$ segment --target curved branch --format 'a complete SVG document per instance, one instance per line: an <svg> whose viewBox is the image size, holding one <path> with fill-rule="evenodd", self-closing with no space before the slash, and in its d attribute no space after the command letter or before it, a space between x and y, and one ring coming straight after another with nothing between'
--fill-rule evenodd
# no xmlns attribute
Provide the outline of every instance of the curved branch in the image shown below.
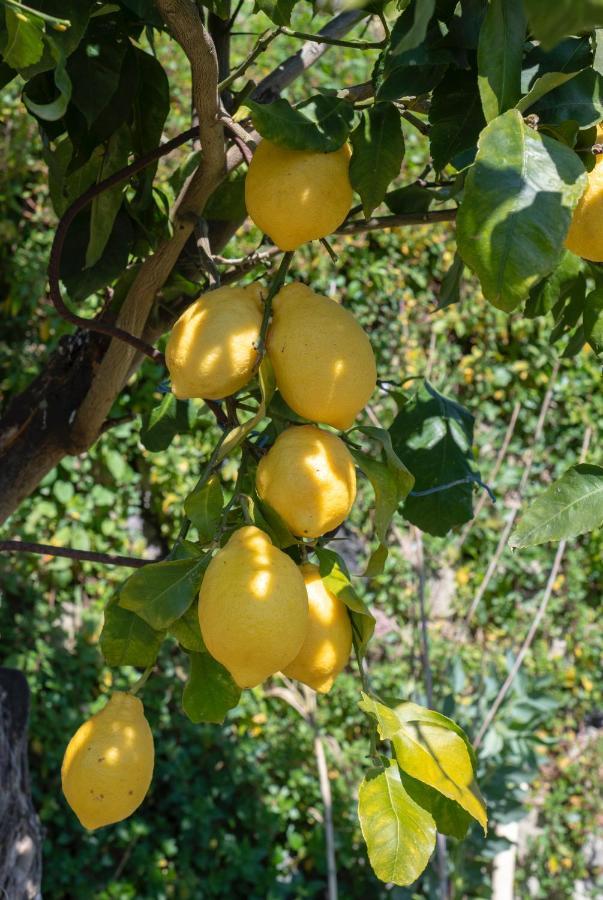
<svg viewBox="0 0 603 900"><path fill-rule="evenodd" d="M0 552L21 552L47 555L91 562L97 562L105 564L127 566L133 568L139 568L157 561L118 555L112 555L90 551L79 550L68 548L62 548L51 545L14 540L0 541Z"/></svg>

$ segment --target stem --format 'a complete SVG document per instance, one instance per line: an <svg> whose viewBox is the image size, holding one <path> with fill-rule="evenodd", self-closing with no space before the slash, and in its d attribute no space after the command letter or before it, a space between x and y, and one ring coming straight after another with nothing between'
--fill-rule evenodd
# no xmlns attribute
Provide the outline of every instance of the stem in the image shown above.
<svg viewBox="0 0 603 900"><path fill-rule="evenodd" d="M333 233L346 235L359 233L373 230L391 228L407 225L452 221L456 220L457 208L441 210L436 210L429 212L372 217L368 219L350 221L345 223Z"/></svg>
<svg viewBox="0 0 603 900"><path fill-rule="evenodd" d="M34 15L38 18L56 27L61 26L59 30L65 30L71 27L71 21L67 19L59 18L35 9L15 0L0 0L3 5L16 10L22 13L24 12Z"/></svg>
<svg viewBox="0 0 603 900"><path fill-rule="evenodd" d="M152 672L154 667L154 663L147 668L140 677L130 689L129 692L130 694L135 695L142 689L150 676Z"/></svg>
<svg viewBox="0 0 603 900"><path fill-rule="evenodd" d="M96 552L57 547L52 545L13 540L0 541L0 552L20 552L49 555L50 556L67 558L89 562L95 562L112 565L120 565L135 568L140 568L155 561L151 560L118 555L112 555Z"/></svg>
<svg viewBox="0 0 603 900"><path fill-rule="evenodd" d="M277 28L272 31L266 32L259 38L249 55L229 76L219 83L218 90L221 94L226 89L230 87L235 80L242 76L253 63L257 57L261 55L275 38L281 33L281 28Z"/></svg>
<svg viewBox="0 0 603 900"><path fill-rule="evenodd" d="M383 49L386 42L382 41L375 42L371 41L358 41L342 39L327 36L320 34L315 34L293 30L284 26L280 31L288 36L298 38L307 41L361 50L374 49Z"/></svg>
<svg viewBox="0 0 603 900"><path fill-rule="evenodd" d="M264 308L257 348L256 371L259 367L266 352L266 336L271 315L273 299L279 291L283 285L293 257L293 251L288 251L283 254L279 267L274 276L270 284L267 295L264 302Z"/></svg>

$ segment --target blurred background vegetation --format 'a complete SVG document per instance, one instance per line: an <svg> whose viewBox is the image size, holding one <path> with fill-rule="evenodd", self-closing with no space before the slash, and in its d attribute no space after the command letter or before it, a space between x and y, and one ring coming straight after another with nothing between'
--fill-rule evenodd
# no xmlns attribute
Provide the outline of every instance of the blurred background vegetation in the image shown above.
<svg viewBox="0 0 603 900"><path fill-rule="evenodd" d="M452 261L447 226L409 228L336 240L337 265L314 244L297 255L295 274L321 292L338 294L370 332L382 377L403 388L412 376L427 375L438 390L464 404L476 418L475 462L498 498L495 506L487 499L471 527L445 538L423 538L424 568L420 567L421 536L405 527L395 532L385 574L357 583L379 621L368 662L377 692L426 703L420 648L419 582L425 576L434 705L475 735L533 618L552 564L555 548L546 545L513 554L504 548L469 628L462 623L485 577L506 520L517 504L519 479L534 456L524 502L577 461L586 428L593 428L592 447L596 449L603 412L599 366L588 348L573 358L559 359L563 347L549 345L550 322L496 313L467 280L460 303L437 310L438 286ZM132 683L135 672L108 670L97 647L103 608L127 572L68 560L13 555L0 558L0 633L3 663L25 670L33 694L30 754L34 796L45 833L44 895L50 898L306 898L324 897L326 877L322 807L311 728L288 704L260 688L248 691L222 727L191 724L179 710L185 665L174 644L165 643L157 671L143 695L156 743L157 765L151 792L140 811L129 820L94 834L83 832L60 794L60 765L67 738L86 716L100 709L110 691ZM597 533L577 539L566 552L547 614L522 671L481 747L479 781L489 805L491 831L485 840L475 825L465 843L447 842L450 875L455 897L491 897L492 860L507 844L497 825L523 820L515 895L548 898L600 897L601 838L597 839L597 767L602 756L601 635L596 629L597 606L603 591L603 537ZM140 416L159 399L157 371L147 363L112 413L134 418L107 433L87 456L66 458L10 520L3 535L113 553L162 555L176 534L182 499L191 488L216 435L201 406L190 435L178 437L167 451L152 454L139 443ZM40 141L13 85L1 100L0 247L0 405L25 387L67 328L45 300L45 270L54 226ZM317 725L325 741L333 799L340 895L343 899L434 897L438 892L435 861L412 889L383 887L370 872L355 812L355 793L369 751L357 706L359 683L351 669L318 704ZM306 83L342 86L365 80L371 68L365 54L328 53L308 75ZM349 526L337 547L357 573L370 554L369 494L363 487ZM189 101L186 68L171 46L157 47L173 85L169 135L189 126ZM402 186L420 175L426 152L424 139L409 126ZM387 427L396 413L395 395L380 392L371 411ZM297 44L282 37L254 72L260 77ZM257 246L259 234L247 226L232 245L233 256ZM548 390L550 401L541 436L535 428ZM221 474L227 483L236 477L236 461L226 461ZM239 36L234 56L243 56L252 36ZM162 167L166 193L175 161ZM297 28L314 27L307 17L297 17ZM289 96L305 96L308 87L299 84Z"/></svg>

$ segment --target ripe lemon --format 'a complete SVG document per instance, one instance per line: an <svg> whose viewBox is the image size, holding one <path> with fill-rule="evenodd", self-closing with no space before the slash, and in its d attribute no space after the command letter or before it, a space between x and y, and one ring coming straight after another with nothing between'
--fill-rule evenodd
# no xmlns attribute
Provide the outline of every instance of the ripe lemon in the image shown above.
<svg viewBox="0 0 603 900"><path fill-rule="evenodd" d="M266 534L254 526L247 526L236 531L227 543L213 558L206 571L199 595L199 621L204 642L212 656L225 666L241 688L256 686L269 676L279 671L296 656L304 640L308 625L308 600L303 578L294 562L280 550L274 547Z"/></svg>
<svg viewBox="0 0 603 900"><path fill-rule="evenodd" d="M154 764L154 746L152 734L144 713L142 702L130 693L115 692L101 711L82 724L71 739L66 749L61 770L62 788L67 801L83 826L91 830L123 820L132 814L143 801L151 782Z"/></svg>
<svg viewBox="0 0 603 900"><path fill-rule="evenodd" d="M171 376L173 393L179 400L194 397L216 400L230 395L241 389L252 378L257 358L257 348L263 312L262 291L259 285L255 284L246 287L225 287L209 292L187 308L174 325L166 347L166 363Z"/></svg>
<svg viewBox="0 0 603 900"><path fill-rule="evenodd" d="M572 220L566 240L566 247L572 252L579 256L592 261L603 263L603 155L598 155L593 169L587 173L587 187L574 211ZM599 128L596 139L601 142L603 135Z"/></svg>
<svg viewBox="0 0 603 900"><path fill-rule="evenodd" d="M263 140L255 151L246 176L245 197L248 213L257 226L268 235L281 250L293 250L305 242L327 236L341 224L350 208L352 200L352 190L349 179L350 148L345 145L336 151L328 153L293 150Z"/></svg>
<svg viewBox="0 0 603 900"><path fill-rule="evenodd" d="M259 463L256 476L256 486L258 493L281 517L295 535L316 538L337 527L348 515L356 496L356 479L353 459L341 438L311 425L290 427L281 433L265 457Z"/></svg>
<svg viewBox="0 0 603 900"><path fill-rule="evenodd" d="M321 578L319 568L311 564L305 564L300 567L308 593L309 615L309 625L306 638L298 655L282 672L289 677L300 681L319 692L324 693L329 691L336 677L345 666L349 657L352 645L352 632L351 623L345 604L332 592L327 588Z"/></svg>
<svg viewBox="0 0 603 900"><path fill-rule="evenodd" d="M279 292L273 301L273 320L268 334L267 347L274 371L277 385L286 403L297 413L307 419L328 424L342 430L349 428L368 401L375 387L377 374L375 360L369 339L352 314L333 300L315 293L308 287L299 283L290 283Z"/></svg>

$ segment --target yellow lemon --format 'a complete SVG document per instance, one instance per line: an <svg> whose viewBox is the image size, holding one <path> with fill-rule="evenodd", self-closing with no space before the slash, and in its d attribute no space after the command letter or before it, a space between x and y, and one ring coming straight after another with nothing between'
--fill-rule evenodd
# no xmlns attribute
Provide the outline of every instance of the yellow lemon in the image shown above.
<svg viewBox="0 0 603 900"><path fill-rule="evenodd" d="M335 152L325 153L287 149L263 139L255 151L246 176L245 197L248 213L257 226L268 235L281 250L293 250L305 242L327 236L341 224L350 209L352 198L352 190L349 178L350 149L346 144Z"/></svg>
<svg viewBox="0 0 603 900"><path fill-rule="evenodd" d="M308 593L309 615L309 625L306 638L298 655L282 672L289 677L302 682L318 692L325 693L329 691L336 677L345 666L349 657L352 645L352 632L351 623L345 604L332 592L327 588L321 578L319 568L311 564L305 564L300 567Z"/></svg>
<svg viewBox="0 0 603 900"><path fill-rule="evenodd" d="M115 692L101 711L82 724L71 739L66 749L61 770L62 788L67 801L83 826L91 830L126 819L140 806L150 786L154 764L154 743L141 701L130 693Z"/></svg>
<svg viewBox="0 0 603 900"><path fill-rule="evenodd" d="M266 456L261 459L256 473L256 486L259 496L277 512L294 534L305 537L316 538L335 528L342 523L349 513L356 496L356 479L353 459L341 438L312 425L290 427L280 434Z"/></svg>
<svg viewBox="0 0 603 900"><path fill-rule="evenodd" d="M215 400L231 395L240 389L252 379L257 358L257 348L263 312L262 290L258 284L245 287L225 287L209 292L187 308L174 325L166 347L166 363L171 376L173 393L179 400L194 397Z"/></svg>
<svg viewBox="0 0 603 900"><path fill-rule="evenodd" d="M299 283L290 283L279 292L273 301L273 319L268 335L267 348L274 370L277 385L286 403L297 413L307 419L328 424L342 430L349 428L368 401L375 387L377 374L375 360L369 339L352 314L334 300L315 293L308 287Z"/></svg>
<svg viewBox="0 0 603 900"><path fill-rule="evenodd" d="M308 600L303 578L294 562L284 553L273 545L266 534L254 526L247 526L236 531L227 543L213 558L206 571L199 595L199 622L204 641L211 655L225 666L241 688L256 686L269 676L279 671L296 656L305 638L308 625Z"/></svg>
<svg viewBox="0 0 603 900"><path fill-rule="evenodd" d="M566 240L566 247L572 252L579 256L592 261L603 262L603 230L602 226L603 218L603 154L597 156L594 167L587 175L587 187L574 211L572 220ZM603 142L603 127L601 123L597 128L596 139L598 143Z"/></svg>

